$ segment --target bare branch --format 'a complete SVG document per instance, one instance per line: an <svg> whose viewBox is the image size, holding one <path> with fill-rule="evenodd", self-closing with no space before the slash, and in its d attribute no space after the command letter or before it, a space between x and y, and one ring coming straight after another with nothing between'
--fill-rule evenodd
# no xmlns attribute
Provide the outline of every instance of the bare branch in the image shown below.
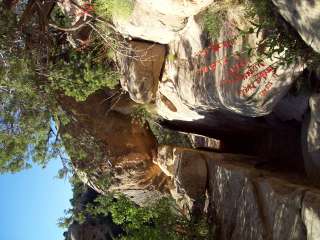
<svg viewBox="0 0 320 240"><path fill-rule="evenodd" d="M87 20L84 22L78 25L77 24L71 27L67 28L61 27L56 25L52 23L49 23L49 26L59 30L62 31L66 32L70 32L75 31L79 29L87 24L92 21L92 19L88 19L90 20Z"/></svg>

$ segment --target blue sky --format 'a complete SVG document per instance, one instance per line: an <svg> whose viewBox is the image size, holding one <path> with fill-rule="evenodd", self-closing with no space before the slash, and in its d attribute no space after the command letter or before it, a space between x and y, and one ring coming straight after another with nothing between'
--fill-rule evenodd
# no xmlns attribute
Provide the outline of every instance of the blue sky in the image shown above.
<svg viewBox="0 0 320 240"><path fill-rule="evenodd" d="M72 197L71 187L68 181L55 178L59 169L61 168L61 164L60 160L51 160L45 169L35 166L31 169L15 174L10 174L0 175L0 229L0 240L59 240L63 239L63 229L58 228L57 223L58 218L64 216L64 210L70 207L69 199Z"/></svg>

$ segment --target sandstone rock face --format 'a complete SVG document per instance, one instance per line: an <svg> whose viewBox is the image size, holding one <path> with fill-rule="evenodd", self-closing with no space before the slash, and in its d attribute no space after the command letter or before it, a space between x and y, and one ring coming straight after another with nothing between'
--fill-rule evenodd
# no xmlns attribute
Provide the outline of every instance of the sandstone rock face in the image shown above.
<svg viewBox="0 0 320 240"><path fill-rule="evenodd" d="M320 206L319 197L320 197L319 193L306 192L304 196L302 210L301 208L302 212L303 221L306 227L307 231L307 239L313 240L318 239L320 238L320 227L319 229L320 223Z"/></svg>
<svg viewBox="0 0 320 240"><path fill-rule="evenodd" d="M301 1L279 0L273 0L273 2L278 8L281 14L299 33L305 42L312 47L315 51L320 52L320 34L319 30L320 26L320 0Z"/></svg>
<svg viewBox="0 0 320 240"><path fill-rule="evenodd" d="M206 148L216 150L220 150L222 146L222 141L217 139L211 138L204 136L196 134L188 134L188 136L192 144L192 147L195 148Z"/></svg>
<svg viewBox="0 0 320 240"><path fill-rule="evenodd" d="M152 160L157 150L157 143L151 131L146 127L134 122L130 116L123 114L125 106L113 106L117 104L106 101L112 93L107 94L103 91L99 91L89 96L87 100L83 102L77 102L73 99L69 97L61 96L60 100L65 110L72 113L74 120L65 127L64 131L80 141L82 148L88 154L85 160L72 159L73 164L81 179L98 192L102 193L107 190L98 182L105 179L112 173L112 185L110 189L124 193L141 205L147 202L150 198L158 196L168 191L168 178L161 171L159 167L152 162ZM94 149L90 149L90 142L84 142L79 136L84 132L88 133L88 138L92 137L101 149L101 153ZM119 101L115 100L115 102L131 106L130 101Z"/></svg>
<svg viewBox="0 0 320 240"><path fill-rule="evenodd" d="M187 214L192 213L192 215L200 215L203 211L205 200L205 196L207 184L207 173L206 164L200 153L196 151L184 151L184 148L174 148L170 146L160 146L158 150L158 157L154 161L154 163L158 164L162 171L174 181L174 187L170 189L171 194L181 208Z"/></svg>
<svg viewBox="0 0 320 240"><path fill-rule="evenodd" d="M303 123L301 141L302 139L302 147L304 160L305 164L305 168L308 175L313 181L315 184L320 185L320 93L316 94L313 94L310 98L309 102L310 110L306 116Z"/></svg>
<svg viewBox="0 0 320 240"><path fill-rule="evenodd" d="M171 111L159 100L157 101L158 113L165 118L171 120L176 119L189 121L201 118L200 111L212 111L222 109L250 117L262 116L270 113L274 107L284 96L293 82L296 75L301 72L302 68L292 66L287 69L276 67L276 60L265 59L259 64L254 56L249 57L244 50L247 46L256 47L261 38L255 34L250 34L243 38L232 39L240 34L236 28L246 28L247 24L241 8L230 10L222 27L218 38L210 42L203 35L203 30L197 17L190 17L187 25L174 40L169 43L169 54L176 57L166 61L164 74L159 86L159 92L172 102L176 108L175 112ZM200 115L192 114L188 112L196 112Z"/></svg>
<svg viewBox="0 0 320 240"><path fill-rule="evenodd" d="M214 228L215 238L224 240L237 239L255 240L274 239L280 240L285 239L319 239L320 220L319 211L320 193L318 189L307 187L303 178L270 170L257 168L260 159L243 155L208 152L160 145L158 153L161 160L156 163L174 180L176 188L171 191L179 203L189 204L188 208L197 213L204 205L200 195L204 196L206 191L209 198L208 212ZM169 159L166 164L165 159Z"/></svg>
<svg viewBox="0 0 320 240"><path fill-rule="evenodd" d="M124 35L128 35L132 37L151 41L159 43L166 44L173 40L177 33L185 27L187 21L187 17L195 15L214 1L212 0L200 0L190 1L186 0L182 1L178 0L136 0L133 11L130 17L126 19L119 17L114 17L113 20L118 31Z"/></svg>
<svg viewBox="0 0 320 240"><path fill-rule="evenodd" d="M309 151L313 152L320 151L320 94L318 93L319 94L314 94L310 97L309 104L311 113L311 117L309 126L308 137L308 145Z"/></svg>
<svg viewBox="0 0 320 240"><path fill-rule="evenodd" d="M127 54L129 56L125 56L118 53L118 60L123 76L121 79L121 84L123 89L129 92L130 98L136 102L141 104L145 103L149 103L155 100L157 90L160 77L161 70L164 62L165 53L166 51L163 45L140 42L135 41L131 41L128 45L129 50Z"/></svg>

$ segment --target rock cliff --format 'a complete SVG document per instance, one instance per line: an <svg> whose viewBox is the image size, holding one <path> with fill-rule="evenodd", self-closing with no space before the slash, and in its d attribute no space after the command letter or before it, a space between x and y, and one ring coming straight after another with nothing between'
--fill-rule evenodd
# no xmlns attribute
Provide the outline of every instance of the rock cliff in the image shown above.
<svg viewBox="0 0 320 240"><path fill-rule="evenodd" d="M305 176L294 174L285 174L269 167L261 165L261 159L243 155L215 153L161 145L157 162L167 175L171 177L177 187L173 195L180 204L184 204L196 214L203 211L205 204L204 197L206 192L209 199L208 213L213 224L215 235L218 239L314 239L319 239L320 213L319 208L320 190L306 185Z"/></svg>

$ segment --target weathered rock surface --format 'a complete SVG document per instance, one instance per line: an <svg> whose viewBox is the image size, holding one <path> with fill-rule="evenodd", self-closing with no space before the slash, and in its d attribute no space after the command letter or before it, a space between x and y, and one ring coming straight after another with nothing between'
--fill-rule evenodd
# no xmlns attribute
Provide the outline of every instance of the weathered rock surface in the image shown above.
<svg viewBox="0 0 320 240"><path fill-rule="evenodd" d="M213 0L198 0L190 1L186 0L182 1L178 0L165 0L161 1L147 0L136 0L134 8L132 13L128 19L119 17L114 17L113 20L118 31L124 35L128 35L132 37L151 41L159 43L166 44L175 38L176 34L184 28L187 22L187 18L196 14L213 2Z"/></svg>
<svg viewBox="0 0 320 240"><path fill-rule="evenodd" d="M229 40L240 34L235 27L245 28L247 24L239 6L238 10L230 10L220 31L219 37L211 43L203 36L204 32L197 17L189 18L187 26L179 33L178 37L169 43L169 54L176 58L167 60L163 77L159 87L159 92L171 101L178 111L173 112L166 108L162 101L157 101L159 114L167 119L194 120L201 118L200 111L213 111L219 109L228 110L246 116L254 117L269 114L275 106L284 96L293 82L295 77L302 69L298 67L285 69L280 67L274 68L275 62L265 58L262 64L258 64L254 56L249 58L244 49L248 46L255 48L260 40L254 33L235 40ZM200 115L191 114L192 110Z"/></svg>
<svg viewBox="0 0 320 240"><path fill-rule="evenodd" d="M315 92L310 98L309 102L310 110L305 117L302 128L302 134L301 138L303 154L305 164L305 168L307 172L309 178L313 180L314 183L320 186L320 127L320 94Z"/></svg>
<svg viewBox="0 0 320 240"><path fill-rule="evenodd" d="M273 2L278 8L281 14L299 33L305 42L311 46L315 51L320 52L320 30L319 32L320 24L320 1L318 0L301 1L279 0L273 0Z"/></svg>
<svg viewBox="0 0 320 240"><path fill-rule="evenodd" d="M316 94L313 94L310 98L309 103L311 115L310 117L310 121L308 135L308 145L309 151L313 152L320 151L320 93Z"/></svg>
<svg viewBox="0 0 320 240"><path fill-rule="evenodd" d="M160 146L159 151L158 164L174 181L177 188L172 193L179 203L186 204L195 211L203 208L204 204L199 194L203 196L207 190L209 201L209 212L212 223L215 227L215 237L219 239L244 239L248 240L265 239L294 239L298 240L305 239L318 239L320 226L320 190L308 186L304 179L295 174L291 175L265 169L258 168L260 160L256 158L243 155L216 153L166 146Z"/></svg>
<svg viewBox="0 0 320 240"><path fill-rule="evenodd" d="M85 160L72 159L73 164L81 179L99 193L106 191L106 188L100 184L101 180L107 179L111 172L113 174L112 185L109 190L113 190L121 192L127 195L141 205L148 202L152 198L156 199L160 195L168 191L168 179L160 169L152 160L157 150L157 144L153 135L149 129L132 120L130 115L123 114L130 107L132 103L126 95L122 95L123 100L105 101L114 93L106 91L98 91L88 97L86 101L82 102L77 102L73 99L69 97L61 96L60 101L65 110L72 114L74 120L67 125L63 131L78 139L87 156ZM91 136L97 144L98 143L101 153L95 148L90 148L92 142L85 140ZM87 133L89 136L85 139L81 139L81 133Z"/></svg>
<svg viewBox="0 0 320 240"><path fill-rule="evenodd" d="M221 150L222 146L222 141L217 139L212 138L196 134L193 134L189 133L188 136L191 142L193 148L204 148L216 150Z"/></svg>
<svg viewBox="0 0 320 240"><path fill-rule="evenodd" d="M143 42L134 41L130 41L127 46L129 50L128 49L127 55L122 55L118 53L117 57L121 71L123 75L121 79L121 85L124 90L128 91L131 99L138 103L144 104L145 103L149 103L155 100L157 89L158 91L158 85L160 78L160 74L163 66L166 50L164 45L154 44Z"/></svg>
<svg viewBox="0 0 320 240"><path fill-rule="evenodd" d="M310 240L320 239L320 227L319 229L320 221L320 203L319 199L320 195L319 193L307 192L306 192L303 199L303 202L301 212L302 210L303 223L305 224L307 232L307 239Z"/></svg>

